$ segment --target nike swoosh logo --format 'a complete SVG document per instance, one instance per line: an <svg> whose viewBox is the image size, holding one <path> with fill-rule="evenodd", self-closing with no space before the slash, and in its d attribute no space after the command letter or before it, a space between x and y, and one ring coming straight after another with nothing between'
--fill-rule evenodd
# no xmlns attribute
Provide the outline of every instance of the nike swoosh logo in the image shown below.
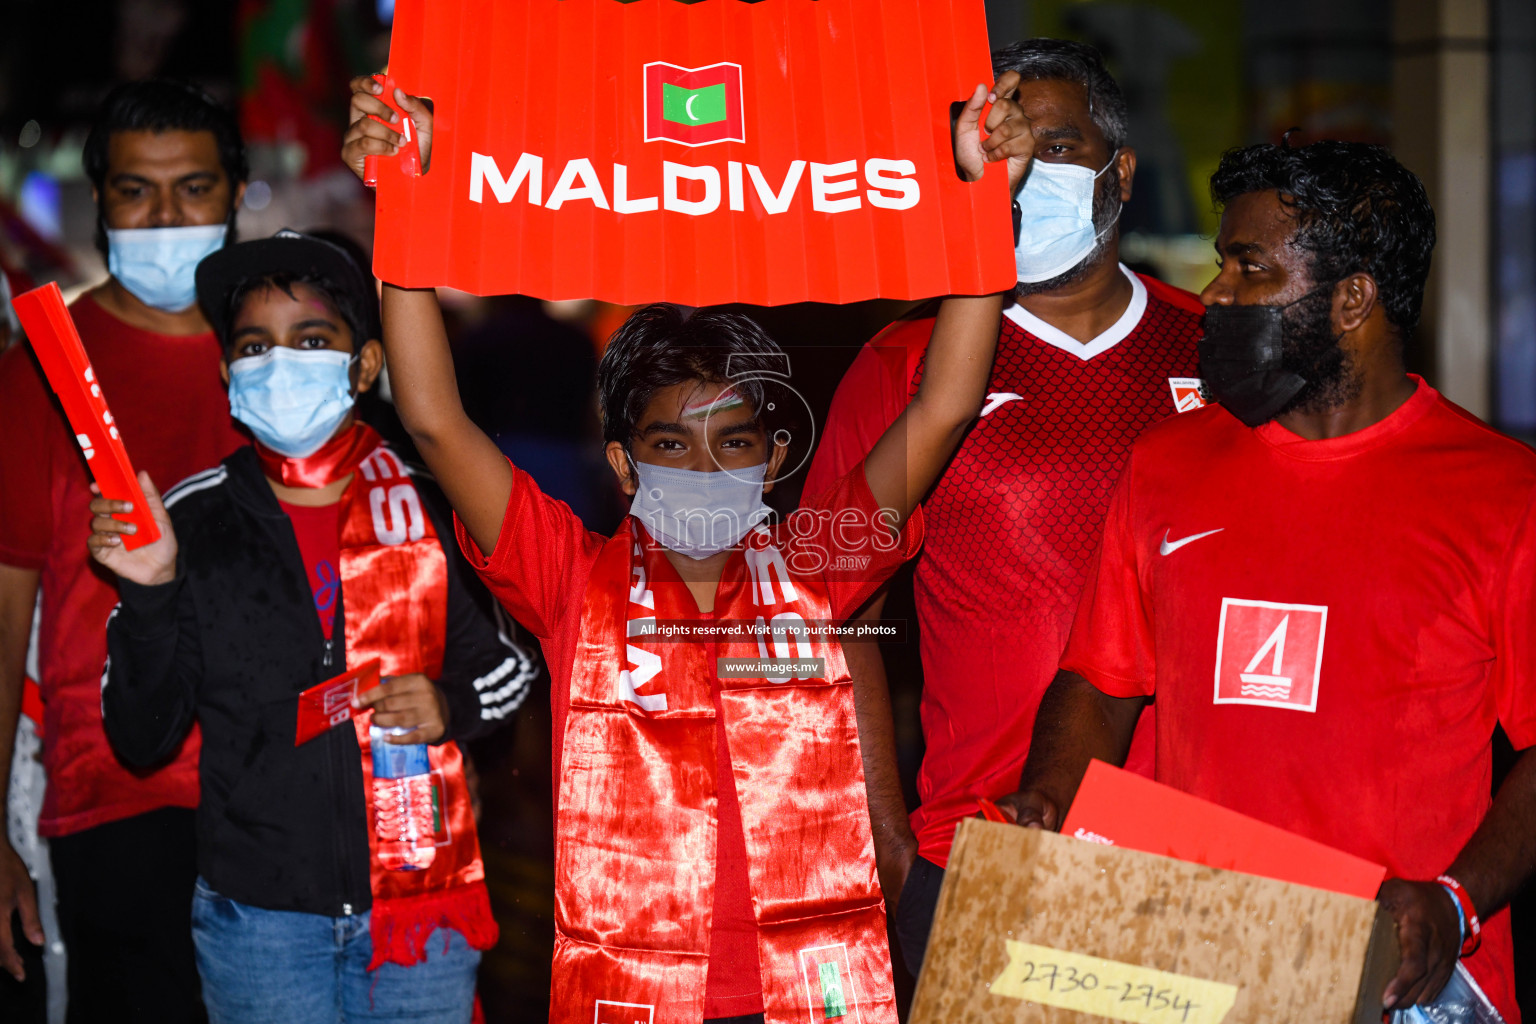
<svg viewBox="0 0 1536 1024"><path fill-rule="evenodd" d="M986 396L988 400L978 416L985 417L1006 403L1012 401L1022 401L1024 396L1014 393L991 393Z"/></svg>
<svg viewBox="0 0 1536 1024"><path fill-rule="evenodd" d="M1200 539L1222 532L1224 527L1184 537L1175 541L1170 542L1168 538L1168 531L1165 530L1165 535L1161 542L1159 551L1162 556L1167 556L1188 544Z"/></svg>

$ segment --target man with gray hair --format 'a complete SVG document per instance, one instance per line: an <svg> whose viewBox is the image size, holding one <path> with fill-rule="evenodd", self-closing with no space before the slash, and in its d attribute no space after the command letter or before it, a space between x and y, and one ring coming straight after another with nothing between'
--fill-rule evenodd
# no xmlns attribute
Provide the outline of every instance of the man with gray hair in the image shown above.
<svg viewBox="0 0 1536 1024"><path fill-rule="evenodd" d="M866 774L881 878L907 964L918 972L955 826L984 800L1009 794L1016 786L1039 702L1055 673L1113 488L1131 444L1146 427L1198 401L1195 346L1203 310L1195 296L1131 271L1119 262L1119 214L1130 197L1137 156L1127 143L1125 100L1096 50L1076 42L1034 38L995 52L993 97L1014 97L1033 124L1034 165L1011 161L1018 284L1004 318L983 413L923 505L928 537L914 575L924 677L921 714L927 751L917 780L921 805L908 821L898 781L884 668L878 647L851 643L844 649L859 697ZM814 494L846 471L914 395L933 322L932 317L901 320L864 347L839 388L805 489ZM953 126L957 171L969 181L981 177L985 144L978 118L960 115ZM1150 773L1150 747L1135 749L1130 764ZM879 617L885 598L876 596L864 616Z"/></svg>

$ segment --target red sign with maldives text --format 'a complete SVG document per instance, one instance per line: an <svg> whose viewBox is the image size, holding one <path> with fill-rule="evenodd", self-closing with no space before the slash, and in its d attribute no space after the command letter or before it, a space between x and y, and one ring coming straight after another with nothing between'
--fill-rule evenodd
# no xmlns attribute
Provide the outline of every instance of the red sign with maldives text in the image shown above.
<svg viewBox="0 0 1536 1024"><path fill-rule="evenodd" d="M402 89L434 101L434 133L428 170L417 178L379 161L375 273L399 286L450 286L479 294L523 293L549 299L596 298L627 305L663 299L687 304L825 302L995 292L1013 286L1012 229L1004 166L992 166L980 182L962 183L954 169L949 106L991 79L983 0L522 0L397 0L389 72Z"/></svg>

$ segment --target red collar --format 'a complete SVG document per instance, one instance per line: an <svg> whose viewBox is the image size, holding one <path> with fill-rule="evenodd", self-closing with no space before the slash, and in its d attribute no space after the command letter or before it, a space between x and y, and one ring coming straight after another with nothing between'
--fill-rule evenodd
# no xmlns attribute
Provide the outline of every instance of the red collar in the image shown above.
<svg viewBox="0 0 1536 1024"><path fill-rule="evenodd" d="M1351 457L1388 441L1419 420L1442 401L1440 393L1416 374L1407 374L1417 388L1398 408L1376 423L1359 430L1338 437L1308 441L1272 419L1254 430L1255 436L1282 454L1295 459L1319 462Z"/></svg>
<svg viewBox="0 0 1536 1024"><path fill-rule="evenodd" d="M305 488L324 487L353 473L364 458L380 444L380 437L372 428L360 422L355 422L350 429L335 436L313 454L302 458L287 457L275 452L258 442L254 446L266 476L288 487Z"/></svg>

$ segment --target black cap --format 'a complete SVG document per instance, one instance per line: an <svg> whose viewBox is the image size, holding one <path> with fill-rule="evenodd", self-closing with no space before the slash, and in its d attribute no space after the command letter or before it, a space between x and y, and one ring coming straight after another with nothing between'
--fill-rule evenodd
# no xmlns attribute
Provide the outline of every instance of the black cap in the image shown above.
<svg viewBox="0 0 1536 1024"><path fill-rule="evenodd" d="M196 270L195 278L198 303L222 344L227 342L224 333L229 322L228 304L235 288L243 282L278 273L318 275L355 294L363 311L363 340L381 337L377 300L372 278L344 248L329 241L284 228L269 238L238 243L221 249L202 260Z"/></svg>

